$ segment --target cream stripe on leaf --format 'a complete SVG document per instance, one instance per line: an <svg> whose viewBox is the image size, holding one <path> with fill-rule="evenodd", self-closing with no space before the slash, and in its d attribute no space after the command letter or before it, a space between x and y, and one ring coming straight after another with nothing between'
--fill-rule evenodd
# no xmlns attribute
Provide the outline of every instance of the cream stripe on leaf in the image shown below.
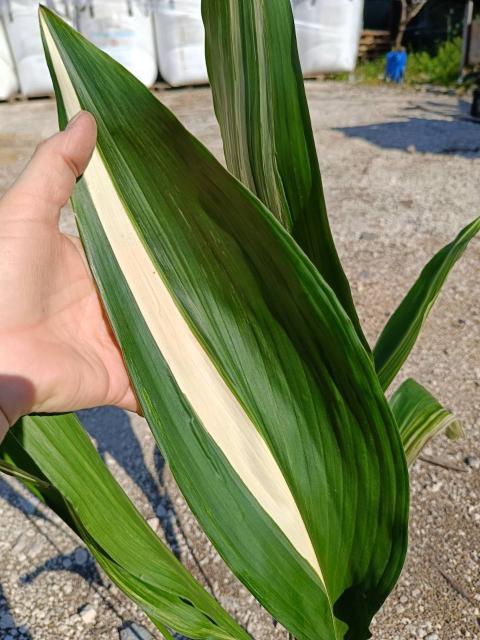
<svg viewBox="0 0 480 640"><path fill-rule="evenodd" d="M281 531L258 504L199 421L172 379L171 373L144 321L124 279L119 277L115 260L98 219L86 217L82 232L83 237L97 240L98 251L95 262L91 261L95 272L105 274L100 289L109 306L117 309L115 329L125 348L124 353L146 416L154 434L190 506L221 554L259 600L270 609L275 617L288 623L298 638L334 638L329 603L318 575L291 545ZM76 206L94 212L88 192L81 185L76 196ZM132 356L128 348L132 323L138 333L131 347L136 354ZM111 283L106 276L113 264L115 268ZM127 317L118 310L123 306L129 311ZM142 359L138 357L138 349L143 351ZM142 367L141 373L135 367Z"/></svg>
<svg viewBox="0 0 480 640"><path fill-rule="evenodd" d="M288 538L300 554L321 574L317 559L300 514L282 473L265 442L219 373L181 314L157 271L152 268L152 262L134 227L114 186L99 152L96 148L84 176L84 181L112 251L150 332L183 394L188 399L193 411L251 492ZM44 33L62 95L67 117L72 118L82 108L48 28Z"/></svg>
<svg viewBox="0 0 480 640"><path fill-rule="evenodd" d="M146 89L118 65L47 11L42 12L43 32L58 98L61 126L79 106L94 113L99 128L96 154L84 177L79 181L73 203L88 257L147 420L191 508L230 567L261 603L299 639L367 638L369 621L397 580L405 555L408 502L408 476L399 435L369 358L337 298L307 258L264 206L223 168Z"/></svg>

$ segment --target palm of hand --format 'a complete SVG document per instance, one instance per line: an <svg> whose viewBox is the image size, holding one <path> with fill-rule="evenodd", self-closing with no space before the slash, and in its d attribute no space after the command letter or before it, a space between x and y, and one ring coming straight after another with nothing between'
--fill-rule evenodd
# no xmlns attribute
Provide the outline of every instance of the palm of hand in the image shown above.
<svg viewBox="0 0 480 640"><path fill-rule="evenodd" d="M95 131L90 116L83 116L72 129L53 138L43 146L18 182L0 203L0 291L3 299L0 308L0 407L11 422L26 412L56 412L114 403L125 408L136 409L136 403L120 353L103 310L79 240L61 233L58 228L59 209L72 192L76 175L82 171L90 155ZM40 181L42 170L38 156L43 156L43 164L50 167L48 175L54 174L56 182L47 186ZM59 155L59 165L44 162L55 144L64 150ZM80 157L69 162L65 158L75 149L79 149Z"/></svg>

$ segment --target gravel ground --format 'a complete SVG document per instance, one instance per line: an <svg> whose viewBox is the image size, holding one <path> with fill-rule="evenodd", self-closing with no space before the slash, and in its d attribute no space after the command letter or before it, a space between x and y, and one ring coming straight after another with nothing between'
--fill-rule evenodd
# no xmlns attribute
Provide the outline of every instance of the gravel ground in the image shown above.
<svg viewBox="0 0 480 640"><path fill-rule="evenodd" d="M307 87L333 229L368 336L373 340L428 258L480 212L480 126L465 117L465 106L452 96L383 88L361 88L344 84L308 82ZM464 421L466 438L455 444L440 436L426 452L431 462L418 461L412 471L411 543L408 559L399 585L375 620L372 632L377 640L403 640L419 638L450 640L480 637L480 362L480 323L478 271L480 244L476 241L453 272L401 376L412 375L429 388ZM143 628L159 638L142 613L100 575L80 542L54 517L38 504L14 481L0 478L2 533L0 540L0 638L127 640L140 637ZM82 412L81 417L107 463L149 522L180 556L187 566L249 630L257 640L286 637L229 573L193 520L142 419L112 408ZM45 100L0 105L0 194L5 190L31 153L36 143L56 129L55 102ZM223 153L208 88L160 92L159 96L219 158ZM67 209L62 222L65 229L73 230L72 214ZM134 634L131 620L141 625Z"/></svg>

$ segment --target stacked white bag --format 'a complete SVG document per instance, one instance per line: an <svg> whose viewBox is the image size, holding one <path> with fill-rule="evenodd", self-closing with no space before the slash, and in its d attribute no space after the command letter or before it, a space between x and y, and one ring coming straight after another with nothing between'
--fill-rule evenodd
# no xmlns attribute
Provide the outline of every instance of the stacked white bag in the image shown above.
<svg viewBox="0 0 480 640"><path fill-rule="evenodd" d="M205 35L201 13L201 0L155 0L154 5L154 20L158 59L160 73L164 80L172 86L178 86L194 84L203 84L208 82L208 77L205 58Z"/></svg>
<svg viewBox="0 0 480 640"><path fill-rule="evenodd" d="M151 86L156 79L155 40L158 65L162 78L172 86L207 83L208 79L205 57L205 36L201 13L201 0L74 0L77 10L78 27L87 38L126 67L146 85ZM355 68L362 25L363 0L292 0L299 53L304 76L327 72L351 71ZM13 95L17 89L14 67L16 66L21 92L27 96L40 96L52 93L53 89L43 51L38 20L38 0L0 0L0 12L7 35L6 43L0 19L0 100ZM71 23L71 0L46 0L46 4ZM153 32L149 5L153 6L154 28ZM10 50L13 54L14 66L11 60Z"/></svg>
<svg viewBox="0 0 480 640"><path fill-rule="evenodd" d="M363 0L292 0L299 53L304 75L314 75L320 73L351 71L355 68L363 18ZM204 83L208 81L204 50L205 38L201 14L201 0L154 0L155 13L154 20L159 66L162 77L172 86Z"/></svg>
<svg viewBox="0 0 480 640"><path fill-rule="evenodd" d="M303 74L308 76L320 73L349 72L354 70L358 54L359 43L363 22L363 0L292 0L299 53Z"/></svg>
<svg viewBox="0 0 480 640"><path fill-rule="evenodd" d="M77 0L78 29L90 41L120 63L147 86L153 85L157 77L157 65L151 13L149 7L150 3L145 0Z"/></svg>
<svg viewBox="0 0 480 640"><path fill-rule="evenodd" d="M53 92L53 88L45 58L41 38L38 17L38 10L39 2L35 0L7 0L3 8L2 13L9 43L15 61L21 92L26 96L30 97L47 95ZM71 24L68 0L49 0L45 3Z"/></svg>
<svg viewBox="0 0 480 640"><path fill-rule="evenodd" d="M18 90L18 82L10 49L6 36L1 15L0 18L0 100L6 100L16 94Z"/></svg>

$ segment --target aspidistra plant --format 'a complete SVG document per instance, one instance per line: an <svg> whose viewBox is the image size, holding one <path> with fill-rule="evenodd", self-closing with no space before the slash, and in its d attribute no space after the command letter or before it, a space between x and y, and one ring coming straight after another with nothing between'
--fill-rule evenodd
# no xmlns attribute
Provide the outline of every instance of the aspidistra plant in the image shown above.
<svg viewBox="0 0 480 640"><path fill-rule="evenodd" d="M77 186L72 202L84 248L145 417L191 509L229 567L263 605L298 640L368 639L370 622L394 586L402 569L407 546L409 492L408 467L429 438L452 422L450 414L419 384L408 380L388 402L384 394L409 353L450 269L479 229L478 219L430 261L391 319L372 353L365 339L329 227L318 164L300 68L289 0L202 0L209 73L229 174L150 92L130 74L46 9L40 11L41 32L55 89L61 128L82 108L92 112L98 123L98 142L89 166ZM4 471L18 476L79 534L110 578L143 608L166 637L172 629L192 638L242 639L248 636L189 575L147 527L104 466L73 416L27 417L13 429L3 445ZM106 489L94 495L99 480Z"/></svg>

